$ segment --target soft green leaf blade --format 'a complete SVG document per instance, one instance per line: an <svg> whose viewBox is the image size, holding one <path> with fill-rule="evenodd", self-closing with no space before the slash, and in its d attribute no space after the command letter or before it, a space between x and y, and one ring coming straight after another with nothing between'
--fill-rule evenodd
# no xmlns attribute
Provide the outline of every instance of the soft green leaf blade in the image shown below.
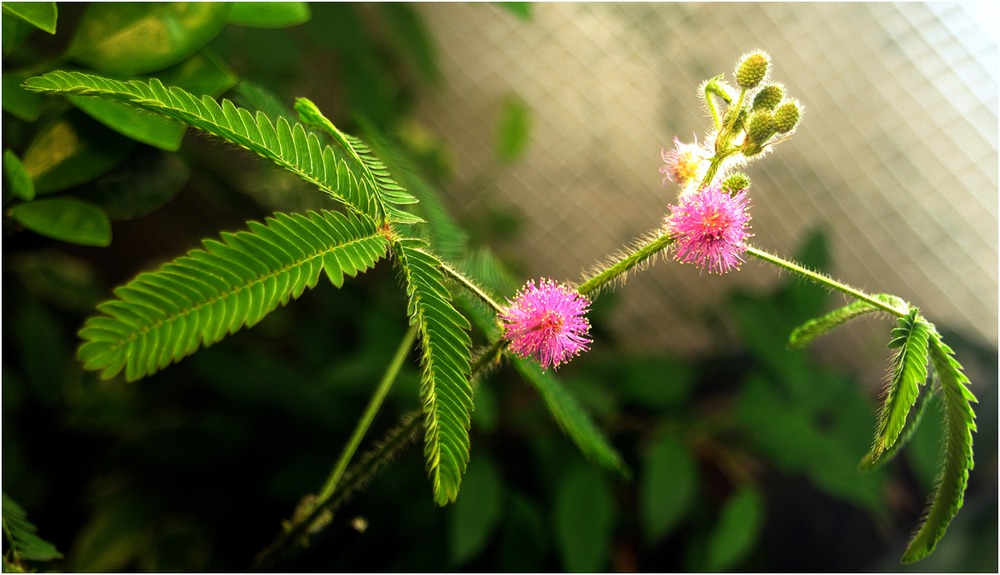
<svg viewBox="0 0 1000 575"><path fill-rule="evenodd" d="M711 572L718 572L730 570L738 564L752 548L758 537L764 518L764 507L759 495L751 488L742 488L727 499L721 511L718 522L709 537L707 544L707 554L705 570Z"/></svg>
<svg viewBox="0 0 1000 575"><path fill-rule="evenodd" d="M970 472L974 465L972 433L976 431L975 414L971 405L978 401L968 388L970 382L965 375L952 350L944 342L935 329L930 336L930 353L933 369L941 388L944 409L945 457L930 506L919 529L910 542L902 558L903 563L912 563L929 555L943 536L953 518L962 506Z"/></svg>
<svg viewBox="0 0 1000 575"><path fill-rule="evenodd" d="M699 478L699 473L697 463L691 451L685 444L670 436L664 436L653 445L646 456L640 484L640 513L646 541L652 543L659 540L681 521L696 501Z"/></svg>
<svg viewBox="0 0 1000 575"><path fill-rule="evenodd" d="M120 102L89 97L69 96L69 101L75 106L103 124L127 137L142 143L167 151L179 151L186 126L181 123L162 116L153 115Z"/></svg>
<svg viewBox="0 0 1000 575"><path fill-rule="evenodd" d="M533 386L542 398L556 423L587 459L596 463L605 469L623 477L629 477L631 473L628 467L613 447L598 429L577 401L553 375L541 369L536 363L511 356L511 363L527 382Z"/></svg>
<svg viewBox="0 0 1000 575"><path fill-rule="evenodd" d="M371 219L325 211L290 215L278 213L263 224L251 222L249 231L222 234L221 241L205 240L202 249L195 249L154 271L143 273L115 291L115 298L98 305L99 314L88 319L79 334L83 342L76 354L87 370L100 371L106 380L124 370L129 382L154 373L240 329L253 326L273 310L316 285L324 267L336 267L341 276L353 276L371 267L386 254L387 242Z"/></svg>
<svg viewBox="0 0 1000 575"><path fill-rule="evenodd" d="M257 154L313 185L358 213L383 223L385 211L366 183L358 179L332 147L321 145L315 134L307 134L301 124L291 124L281 117L274 121L261 112L254 114L223 99L221 104L208 97L199 98L180 88L168 88L157 80L122 82L93 75L74 72L57 71L28 79L24 85L29 90L52 94L96 96L124 102L185 123ZM415 221L413 217L397 209L400 216L396 221ZM407 203L404 192L395 203Z"/></svg>
<svg viewBox="0 0 1000 575"><path fill-rule="evenodd" d="M532 17L532 2L498 2L498 5L517 17L523 21L530 21Z"/></svg>
<svg viewBox="0 0 1000 575"><path fill-rule="evenodd" d="M435 50L430 36L418 12L409 3L379 3L379 7L389 31L389 38L395 45L399 53L410 60L411 64L426 82L433 83L440 79L440 71Z"/></svg>
<svg viewBox="0 0 1000 575"><path fill-rule="evenodd" d="M133 75L155 72L179 63L193 55L219 33L228 21L231 4L210 2L178 3L95 3L90 5L81 20L69 49L73 59L97 71L110 74Z"/></svg>
<svg viewBox="0 0 1000 575"><path fill-rule="evenodd" d="M611 556L611 536L614 528L615 508L612 487L606 477L590 467L574 466L563 476L556 487L556 493L552 512L555 518L555 536L562 561L563 570L567 572L602 572L607 570Z"/></svg>
<svg viewBox="0 0 1000 575"><path fill-rule="evenodd" d="M120 136L78 111L72 110L44 128L28 147L22 159L23 164L35 183L36 194L43 195L64 190L87 182L108 172L123 161L134 147L134 142Z"/></svg>
<svg viewBox="0 0 1000 575"><path fill-rule="evenodd" d="M178 151L187 127L183 123L160 115L155 115L121 102L84 96L68 96L71 103L108 127L132 139L166 151ZM157 74L160 81L177 86L195 95L217 96L235 85L237 80L233 72L216 58L204 52L200 52L181 63Z"/></svg>
<svg viewBox="0 0 1000 575"><path fill-rule="evenodd" d="M515 162L523 156L527 149L531 139L531 112L527 103L516 95L512 94L505 99L501 109L497 132L497 155L502 162L509 164Z"/></svg>
<svg viewBox="0 0 1000 575"><path fill-rule="evenodd" d="M919 316L916 309L912 309L906 317L899 318L897 326L892 332L889 347L897 350L889 376L883 405L879 413L874 442L870 456L871 464L876 464L898 439L919 393L919 387L925 383L927 378L929 325L923 318Z"/></svg>
<svg viewBox="0 0 1000 575"><path fill-rule="evenodd" d="M37 534L37 529L27 518L27 513L20 505L3 493L2 498L2 518L4 534L8 542L10 557L17 566L22 561L47 561L62 558L62 554L50 543L40 538ZM5 551L4 564L8 566L8 555Z"/></svg>
<svg viewBox="0 0 1000 575"><path fill-rule="evenodd" d="M52 2L3 2L2 7L3 13L14 16L50 34L55 34L58 17L58 12L56 3Z"/></svg>
<svg viewBox="0 0 1000 575"><path fill-rule="evenodd" d="M14 197L29 201L33 199L35 195L34 183L20 159L12 150L5 150L3 162L5 175L10 186L10 190Z"/></svg>
<svg viewBox="0 0 1000 575"><path fill-rule="evenodd" d="M4 111L25 122L33 122L38 119L45 104L45 98L38 94L29 92L20 85L32 74L12 72L2 74L2 107Z"/></svg>
<svg viewBox="0 0 1000 575"><path fill-rule="evenodd" d="M424 243L417 240L405 239L395 242L393 250L405 279L410 321L418 325L422 352L422 373L420 393L423 404L425 435L424 451L427 470L431 478L435 501L442 506L455 500L469 459L469 430L471 422L472 396L470 377L471 341L468 334L469 323L452 305L450 295L443 284L444 278L439 260L424 249Z"/></svg>
<svg viewBox="0 0 1000 575"><path fill-rule="evenodd" d="M53 198L37 200L15 206L9 212L12 218L26 228L42 235L63 241L82 245L106 247L111 244L111 231L110 220L105 212L91 203L69 198Z"/></svg>
<svg viewBox="0 0 1000 575"><path fill-rule="evenodd" d="M470 461L463 485L463 489L451 509L449 539L449 545L451 561L454 566L460 566L479 554L488 542L501 517L504 491L502 479L499 468L487 457L480 455Z"/></svg>
<svg viewBox="0 0 1000 575"><path fill-rule="evenodd" d="M189 180L190 168L180 155L168 153L151 148L140 148L131 155L128 161L120 165L107 174L101 176L90 182L80 195L103 209L113 221L130 220L152 213L173 199Z"/></svg>
<svg viewBox="0 0 1000 575"><path fill-rule="evenodd" d="M282 28L302 24L308 21L311 15L308 3L302 2L239 2L234 4L229 19L230 23L248 27L263 28Z"/></svg>
<svg viewBox="0 0 1000 575"><path fill-rule="evenodd" d="M810 320L795 328L789 336L788 347L792 349L801 349L817 338L830 332L834 329L864 315L874 313L884 313L884 311L863 300L856 300L819 317ZM902 309L907 309L905 303L891 295L878 293L875 297L892 306Z"/></svg>

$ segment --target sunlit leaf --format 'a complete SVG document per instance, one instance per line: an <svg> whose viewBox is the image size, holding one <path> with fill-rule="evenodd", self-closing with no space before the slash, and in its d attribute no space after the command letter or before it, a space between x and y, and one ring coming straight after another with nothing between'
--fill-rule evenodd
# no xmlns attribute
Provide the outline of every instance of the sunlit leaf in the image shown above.
<svg viewBox="0 0 1000 575"><path fill-rule="evenodd" d="M97 71L112 74L134 75L154 72L174 65L193 55L220 32L228 20L232 4L224 3L202 2L151 3L139 2L135 3L92 3L83 15L69 49L73 59Z"/></svg>
<svg viewBox="0 0 1000 575"><path fill-rule="evenodd" d="M133 141L118 135L80 112L71 110L41 131L30 144L22 159L23 164L35 183L36 194L42 195L67 189L87 182L109 171L124 160L135 145Z"/></svg>
<svg viewBox="0 0 1000 575"><path fill-rule="evenodd" d="M5 150L3 158L4 174L10 187L9 189L13 196L17 197L23 200L32 200L35 195L34 183L20 159L12 150Z"/></svg>
<svg viewBox="0 0 1000 575"><path fill-rule="evenodd" d="M310 10L307 2L236 2L228 19L230 23L248 27L263 28L280 28L294 26L307 22L310 17Z"/></svg>
<svg viewBox="0 0 1000 575"><path fill-rule="evenodd" d="M938 333L932 327L929 350L934 371L941 388L944 410L945 454L934 494L921 526L910 542L902 558L903 563L911 563L920 560L930 554L944 535L951 521L962 506L970 472L974 465L972 433L976 431L975 414L970 404L978 402L968 387L970 383L957 360L952 349L945 344Z"/></svg>
<svg viewBox="0 0 1000 575"><path fill-rule="evenodd" d="M12 15L50 34L55 34L58 16L56 3L52 2L3 2L2 7L3 13Z"/></svg>
<svg viewBox="0 0 1000 575"><path fill-rule="evenodd" d="M111 244L111 228L109 218L105 212L93 204L70 198L53 198L37 200L15 206L9 212L12 218L26 228L42 235L63 241L84 245L105 247Z"/></svg>

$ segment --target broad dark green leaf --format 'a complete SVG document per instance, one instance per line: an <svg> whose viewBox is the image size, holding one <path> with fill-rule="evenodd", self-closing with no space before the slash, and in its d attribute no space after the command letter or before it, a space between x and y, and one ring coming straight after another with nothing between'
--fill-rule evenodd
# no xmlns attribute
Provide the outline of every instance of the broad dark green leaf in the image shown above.
<svg viewBox="0 0 1000 575"><path fill-rule="evenodd" d="M414 7L407 3L378 3L389 31L389 40L395 44L398 52L408 59L425 82L433 83L440 79L440 73L435 49L432 43L432 38L428 32L419 14Z"/></svg>
<svg viewBox="0 0 1000 575"><path fill-rule="evenodd" d="M681 361L671 360L655 356L636 357L615 366L620 371L622 391L630 401L643 408L655 411L659 411L683 406L692 393L696 374L690 365Z"/></svg>
<svg viewBox="0 0 1000 575"><path fill-rule="evenodd" d="M84 245L107 247L111 242L111 226L107 214L93 204L70 198L54 198L37 200L15 206L10 211L11 217L26 228L42 235L63 241Z"/></svg>
<svg viewBox="0 0 1000 575"><path fill-rule="evenodd" d="M501 109L497 132L497 154L500 160L505 163L512 163L521 158L527 149L531 139L531 111L527 104L521 99L515 95L509 95L504 101Z"/></svg>
<svg viewBox="0 0 1000 575"><path fill-rule="evenodd" d="M646 542L655 543L670 531L686 514L695 505L698 490L699 474L697 463L691 451L685 444L670 436L665 436L657 441L646 456L640 484L640 513Z"/></svg>
<svg viewBox="0 0 1000 575"><path fill-rule="evenodd" d="M758 537L764 518L764 507L759 495L751 488L741 488L727 499L723 506L717 523L709 536L707 544L707 555L704 570L711 572L727 571L737 566L751 550Z"/></svg>
<svg viewBox="0 0 1000 575"><path fill-rule="evenodd" d="M73 59L95 70L110 74L134 75L154 72L177 64L193 55L220 32L228 20L231 5L227 3L200 2L186 3L140 3L95 3L90 5L81 20L69 49Z"/></svg>
<svg viewBox="0 0 1000 575"><path fill-rule="evenodd" d="M25 122L33 122L38 119L46 100L43 96L25 90L20 85L32 74L20 73L3 73L2 78L2 107L4 111Z"/></svg>
<svg viewBox="0 0 1000 575"><path fill-rule="evenodd" d="M80 112L71 110L42 130L29 146L22 159L24 166L35 183L36 194L42 195L67 189L87 182L109 171L125 159L136 143L120 136Z"/></svg>
<svg viewBox="0 0 1000 575"><path fill-rule="evenodd" d="M136 141L168 151L178 151L187 126L174 120L140 110L120 102L84 96L68 96L69 101L78 108L110 128Z"/></svg>
<svg viewBox="0 0 1000 575"><path fill-rule="evenodd" d="M25 200L32 200L35 195L34 183L20 159L12 150L6 150L3 157L4 173L9 186L10 193L15 197Z"/></svg>
<svg viewBox="0 0 1000 575"><path fill-rule="evenodd" d="M310 17L310 10L307 2L236 2L229 17L230 23L248 27L263 28L280 28L298 25L307 22Z"/></svg>
<svg viewBox="0 0 1000 575"><path fill-rule="evenodd" d="M612 536L615 519L615 507L612 487L604 475L590 467L575 466L568 470L559 480L552 512L555 520L555 534L564 572L605 572L610 564Z"/></svg>
<svg viewBox="0 0 1000 575"><path fill-rule="evenodd" d="M451 561L457 568L479 554L488 542L502 514L503 490L503 483L500 471L488 457L481 455L471 459L463 484L461 492L451 509L449 537L449 545Z"/></svg>
<svg viewBox="0 0 1000 575"><path fill-rule="evenodd" d="M77 107L110 128L134 140L168 151L178 151L187 128L183 123L160 115L152 114L127 104L107 99L71 95L67 98ZM163 82L177 86L197 96L207 95L216 97L235 85L237 80L233 72L216 58L202 51L181 63L156 75Z"/></svg>
<svg viewBox="0 0 1000 575"><path fill-rule="evenodd" d="M112 221L130 220L154 212L175 197L188 181L191 169L178 154L171 154L150 148L139 148L124 162L110 172L94 180L78 193L72 194L81 199L94 203L106 211Z"/></svg>
<svg viewBox="0 0 1000 575"><path fill-rule="evenodd" d="M5 14L9 14L18 18L50 34L55 34L58 16L57 8L55 2L2 2L2 9Z"/></svg>

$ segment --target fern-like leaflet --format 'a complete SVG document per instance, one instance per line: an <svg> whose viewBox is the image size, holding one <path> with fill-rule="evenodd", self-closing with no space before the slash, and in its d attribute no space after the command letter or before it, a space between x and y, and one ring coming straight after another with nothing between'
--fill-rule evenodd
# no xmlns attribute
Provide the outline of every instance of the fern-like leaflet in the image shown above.
<svg viewBox="0 0 1000 575"><path fill-rule="evenodd" d="M789 349L801 349L817 338L848 322L861 316L873 313L881 313L885 311L864 300L855 300L850 303L827 313L822 316L808 320L793 330L789 337L788 344ZM909 307L899 298L886 294L877 294L875 297L888 305L904 310Z"/></svg>
<svg viewBox="0 0 1000 575"><path fill-rule="evenodd" d="M146 272L114 291L116 298L98 305L99 314L88 319L79 334L84 341L77 354L88 370L101 370L105 379L123 371L130 382L151 374L236 331L254 325L279 306L300 296L306 288L315 287L322 271L339 288L345 279L369 268L385 256L388 242L374 221L364 216L325 211L299 215L276 214L265 224L249 222L250 231L221 234L222 241L204 240L204 249L196 249L153 272Z"/></svg>
<svg viewBox="0 0 1000 575"><path fill-rule="evenodd" d="M420 392L423 408L425 431L425 460L431 478L435 501L442 506L456 499L469 456L469 429L471 421L472 391L469 381L470 375L471 341L467 332L470 326L464 316L454 308L440 268L441 262L426 250L426 245L421 240L401 239L392 245L405 279L409 318L418 325L421 347L422 378Z"/></svg>
<svg viewBox="0 0 1000 575"><path fill-rule="evenodd" d="M78 72L55 71L25 80L25 89L41 93L100 97L122 102L174 119L260 155L315 186L358 213L366 215L381 224L388 220L410 223L420 220L395 206L416 202L414 198L397 186L379 185L377 163L359 141L350 140L363 150L351 152L352 158L369 159L373 166L360 165L353 167L330 146L323 145L314 133L307 132L301 123L290 124L282 117L273 122L263 113L254 114L225 99L220 103L207 96L199 98L177 87L166 87L158 79L121 81ZM360 169L366 176L359 178L356 173Z"/></svg>
<svg viewBox="0 0 1000 575"><path fill-rule="evenodd" d="M928 351L928 340L931 327L918 313L917 309L912 309L905 317L899 318L897 327L892 330L888 347L896 350L885 393L885 399L879 414L876 432L870 457L873 464L877 464L879 460L895 443L904 427L919 393L919 387L927 381Z"/></svg>
<svg viewBox="0 0 1000 575"><path fill-rule="evenodd" d="M37 528L28 520L26 511L16 502L3 493L2 498L2 524L5 537L7 541L7 549L4 555L3 564L5 572L26 572L23 561L47 561L62 558L62 554L50 543L40 538L37 534Z"/></svg>
<svg viewBox="0 0 1000 575"><path fill-rule="evenodd" d="M911 540L903 556L903 562L910 563L920 560L931 553L962 505L970 471L973 467L973 442L972 433L976 431L975 416L971 404L978 402L968 387L970 382L955 358L953 350L945 344L935 329L930 326L929 348L932 367L941 391L944 407L945 459L936 483L935 491L921 527Z"/></svg>

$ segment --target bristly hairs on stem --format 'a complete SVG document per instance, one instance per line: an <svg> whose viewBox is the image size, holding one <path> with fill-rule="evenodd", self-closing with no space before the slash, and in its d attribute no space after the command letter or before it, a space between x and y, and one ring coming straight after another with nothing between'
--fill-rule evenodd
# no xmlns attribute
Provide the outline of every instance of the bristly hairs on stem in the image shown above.
<svg viewBox="0 0 1000 575"><path fill-rule="evenodd" d="M673 242L673 236L666 231L664 227L660 227L634 239L629 248L622 249L616 252L603 263L597 264L588 271L585 278L577 288L577 292L592 298L606 288L624 284L629 273L642 271L652 264L657 256L663 256L665 252Z"/></svg>

